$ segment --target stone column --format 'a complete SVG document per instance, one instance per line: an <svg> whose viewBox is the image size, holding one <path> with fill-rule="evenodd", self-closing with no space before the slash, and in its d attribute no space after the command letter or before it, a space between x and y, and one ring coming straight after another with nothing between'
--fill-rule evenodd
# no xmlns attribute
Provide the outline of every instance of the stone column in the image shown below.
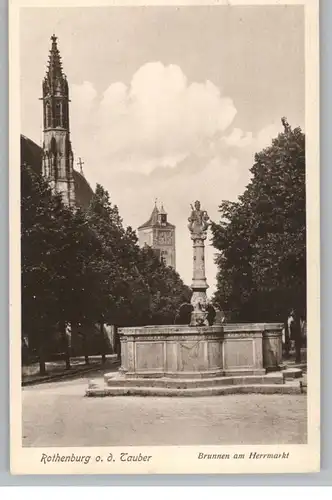
<svg viewBox="0 0 332 500"><path fill-rule="evenodd" d="M200 202L196 200L194 209L192 206L192 212L189 218L189 223L188 227L190 231L193 244L193 279L191 287L193 292L191 302L193 309L191 316L191 326L208 326L207 314L207 300L206 291L208 287L205 274L205 269L204 242L207 236L208 220L209 218L206 212L200 209Z"/></svg>

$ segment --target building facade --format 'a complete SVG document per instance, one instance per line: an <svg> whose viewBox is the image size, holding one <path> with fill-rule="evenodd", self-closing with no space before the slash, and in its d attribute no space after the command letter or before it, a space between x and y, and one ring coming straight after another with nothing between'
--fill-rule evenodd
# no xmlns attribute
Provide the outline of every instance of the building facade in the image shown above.
<svg viewBox="0 0 332 500"><path fill-rule="evenodd" d="M42 170L43 175L54 191L61 193L64 204L71 206L75 206L75 190L73 168L73 153L70 138L69 113L69 91L67 79L63 72L60 54L57 45L57 38L54 34L51 38L52 42L46 74L44 78L42 87L43 115L43 147Z"/></svg>
<svg viewBox="0 0 332 500"><path fill-rule="evenodd" d="M175 226L169 223L167 219L167 214L163 206L161 206L160 211L155 203L155 206L148 221L138 227L139 244L141 247L150 246L156 253L160 259L164 261L166 265L176 269L176 259L175 236Z"/></svg>

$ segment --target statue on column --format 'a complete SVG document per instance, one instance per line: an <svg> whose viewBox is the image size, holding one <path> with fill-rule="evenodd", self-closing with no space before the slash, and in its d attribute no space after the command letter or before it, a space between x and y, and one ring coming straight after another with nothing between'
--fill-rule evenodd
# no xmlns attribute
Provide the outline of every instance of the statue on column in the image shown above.
<svg viewBox="0 0 332 500"><path fill-rule="evenodd" d="M193 278L192 287L193 293L191 303L193 310L191 314L191 326L208 326L208 315L206 290L208 286L206 282L205 272L204 241L207 236L208 223L209 219L207 212L205 210L201 210L201 205L199 201L195 201L194 208L191 204L191 214L188 220L188 228L191 234L191 238L193 241Z"/></svg>
<svg viewBox="0 0 332 500"><path fill-rule="evenodd" d="M189 222L188 227L191 234L191 239L206 239L206 232L208 228L208 224L209 218L206 211L201 210L201 205L199 201L195 201L194 208L191 204L192 213L188 219Z"/></svg>

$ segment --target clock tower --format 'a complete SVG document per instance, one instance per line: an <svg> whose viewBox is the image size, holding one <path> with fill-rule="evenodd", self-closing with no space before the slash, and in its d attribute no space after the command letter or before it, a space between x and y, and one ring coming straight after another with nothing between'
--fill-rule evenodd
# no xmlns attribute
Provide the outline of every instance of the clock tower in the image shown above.
<svg viewBox="0 0 332 500"><path fill-rule="evenodd" d="M163 204L159 210L156 203L154 207L149 220L138 228L139 244L141 247L148 246L155 250L161 260L163 260L166 265L176 269L175 234L175 226L169 223L167 219L167 214L163 206Z"/></svg>

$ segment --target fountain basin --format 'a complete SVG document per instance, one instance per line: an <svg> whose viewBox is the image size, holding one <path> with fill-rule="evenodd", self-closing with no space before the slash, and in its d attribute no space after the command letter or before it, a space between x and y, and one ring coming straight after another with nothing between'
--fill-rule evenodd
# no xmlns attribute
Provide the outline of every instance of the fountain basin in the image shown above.
<svg viewBox="0 0 332 500"><path fill-rule="evenodd" d="M124 328L119 329L121 345L121 366L120 370L124 378L157 378L161 377L193 379L226 376L255 375L263 375L268 371L278 370L281 364L282 343L282 333L283 323L251 323L249 324L228 324L205 327L177 325L164 325Z"/></svg>

